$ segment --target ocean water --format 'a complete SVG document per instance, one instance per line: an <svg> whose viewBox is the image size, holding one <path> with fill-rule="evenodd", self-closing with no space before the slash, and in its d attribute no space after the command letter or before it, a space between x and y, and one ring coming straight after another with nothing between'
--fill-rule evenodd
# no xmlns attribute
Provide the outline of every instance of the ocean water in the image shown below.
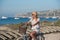
<svg viewBox="0 0 60 40"><path fill-rule="evenodd" d="M9 18L5 19L0 18L0 25L11 24L16 24L29 21L31 19L27 18L23 18L21 17L18 19L14 19L14 17L7 17ZM51 18L45 19L47 18L40 17L40 21L46 21L53 22L59 20L58 18L55 19Z"/></svg>

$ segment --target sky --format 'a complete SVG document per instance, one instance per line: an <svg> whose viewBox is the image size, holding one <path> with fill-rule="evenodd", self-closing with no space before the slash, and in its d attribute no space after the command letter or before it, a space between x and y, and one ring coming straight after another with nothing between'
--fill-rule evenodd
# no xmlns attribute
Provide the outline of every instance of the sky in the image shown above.
<svg viewBox="0 0 60 40"><path fill-rule="evenodd" d="M60 0L0 0L0 16L15 16L13 15L17 14L21 13L19 14L23 13L35 11L40 11L47 10L56 9L60 9Z"/></svg>

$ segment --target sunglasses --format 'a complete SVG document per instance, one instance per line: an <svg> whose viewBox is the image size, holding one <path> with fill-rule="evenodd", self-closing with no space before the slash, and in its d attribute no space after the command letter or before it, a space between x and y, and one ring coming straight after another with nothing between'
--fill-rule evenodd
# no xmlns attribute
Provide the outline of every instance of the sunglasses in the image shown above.
<svg viewBox="0 0 60 40"><path fill-rule="evenodd" d="M32 15L34 15L33 13Z"/></svg>

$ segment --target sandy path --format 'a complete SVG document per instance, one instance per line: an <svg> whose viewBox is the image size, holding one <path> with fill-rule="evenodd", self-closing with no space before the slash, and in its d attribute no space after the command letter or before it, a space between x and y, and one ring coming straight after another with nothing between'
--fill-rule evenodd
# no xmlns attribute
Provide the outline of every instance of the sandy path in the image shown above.
<svg viewBox="0 0 60 40"><path fill-rule="evenodd" d="M60 33L50 33L52 34L48 34L44 35L45 39L46 40L60 40Z"/></svg>

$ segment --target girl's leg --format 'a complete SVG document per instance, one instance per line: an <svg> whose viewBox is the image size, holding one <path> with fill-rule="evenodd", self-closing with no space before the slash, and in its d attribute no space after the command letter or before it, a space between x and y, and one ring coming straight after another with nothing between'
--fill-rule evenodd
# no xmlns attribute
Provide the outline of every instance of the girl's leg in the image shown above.
<svg viewBox="0 0 60 40"><path fill-rule="evenodd" d="M36 38L36 32L34 31L30 33L30 35L32 38L32 39L36 40L37 36Z"/></svg>

